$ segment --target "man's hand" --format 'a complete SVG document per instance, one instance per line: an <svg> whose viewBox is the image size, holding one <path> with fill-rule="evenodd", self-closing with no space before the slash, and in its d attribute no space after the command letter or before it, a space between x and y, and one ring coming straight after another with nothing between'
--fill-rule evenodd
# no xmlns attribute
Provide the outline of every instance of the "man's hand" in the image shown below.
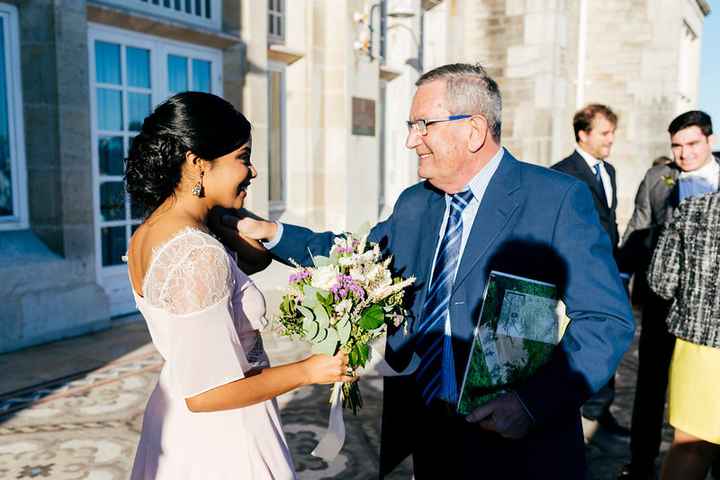
<svg viewBox="0 0 720 480"><path fill-rule="evenodd" d="M274 238L277 232L277 224L266 220L244 209L240 209L232 214L224 215L221 221L229 227L236 229L241 236L256 240L268 241Z"/></svg>
<svg viewBox="0 0 720 480"><path fill-rule="evenodd" d="M510 392L499 397L476 409L466 417L466 421L477 424L482 429L495 432L506 438L513 439L519 439L526 436L532 425L532 420L522 404L516 393Z"/></svg>

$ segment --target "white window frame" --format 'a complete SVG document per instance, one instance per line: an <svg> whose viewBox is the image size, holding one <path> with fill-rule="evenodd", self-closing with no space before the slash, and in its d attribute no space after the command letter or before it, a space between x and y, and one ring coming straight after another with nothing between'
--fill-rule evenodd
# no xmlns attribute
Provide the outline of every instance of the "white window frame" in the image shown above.
<svg viewBox="0 0 720 480"><path fill-rule="evenodd" d="M201 1L200 13L196 11L195 0L191 0L191 9L193 13L187 13L184 7L185 0L181 0L182 10L175 10L174 6L175 0L170 0L170 7L165 7L162 0L160 0L158 5L153 4L151 0L144 1L140 0L95 0L101 3L121 8L125 10L132 10L163 18L169 19L216 30L220 30L222 26L222 0L210 0L210 4L211 14L209 19L205 15L205 0Z"/></svg>
<svg viewBox="0 0 720 480"><path fill-rule="evenodd" d="M268 42L271 44L284 44L286 36L286 20L287 0L268 0ZM273 31L274 19L279 19L280 21L282 31L281 35ZM275 6L280 5L280 8L269 8L272 2Z"/></svg>
<svg viewBox="0 0 720 480"><path fill-rule="evenodd" d="M286 108L287 102L287 89L286 91L287 78L286 65L282 63L269 61L267 65L267 72L278 72L281 74L280 97L279 101L280 105L281 157L280 162L281 166L282 184L282 200L274 200L270 199L270 189L268 184L268 195L270 219L277 220L287 208L288 196L288 191L287 138ZM268 91L268 140L270 133L270 103L272 99L271 91ZM270 180L270 170L271 166L270 157L270 145L268 145L268 180ZM269 77L268 79L268 87L270 87Z"/></svg>
<svg viewBox="0 0 720 480"><path fill-rule="evenodd" d="M17 7L0 2L0 16L5 20L4 41L6 47L5 56L5 64L7 91L9 148L11 167L11 177L13 197L13 215L0 217L0 231L20 229L25 229L29 227L28 218L28 201L24 122L22 92L18 12Z"/></svg>
<svg viewBox="0 0 720 480"><path fill-rule="evenodd" d="M90 22L88 26L89 76L91 104L91 117L90 122L92 146L93 198L96 273L98 282L106 291L111 301L111 315L118 315L134 311L135 307L128 281L127 265L102 266L102 228L116 226L131 226L142 222L128 218L129 204L126 203L126 219L106 222L101 218L100 207L100 184L106 181L122 181L122 176L100 175L97 146L98 137L104 134L97 128L97 88L103 85L96 82L95 41L102 41L121 45L121 58L122 92L133 91L134 87L127 87L123 72L125 71L125 47L136 47L150 50L151 108L155 107L170 95L168 87L167 56L171 54L186 56L191 64L193 59L209 61L211 65L211 92L222 96L222 52L218 50L107 26ZM132 137L123 127L124 146L126 154ZM124 94L123 121L127 123L127 96Z"/></svg>

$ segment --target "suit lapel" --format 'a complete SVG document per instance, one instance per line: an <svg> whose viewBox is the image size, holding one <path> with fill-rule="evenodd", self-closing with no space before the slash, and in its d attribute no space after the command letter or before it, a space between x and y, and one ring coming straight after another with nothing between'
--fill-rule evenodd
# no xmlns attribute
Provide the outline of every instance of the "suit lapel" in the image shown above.
<svg viewBox="0 0 720 480"><path fill-rule="evenodd" d="M575 170L576 168L577 177L583 180L590 188L593 194L596 198L596 200L600 200L600 205L606 209L609 208L606 196L601 191L592 169L588 165L584 158L576 151L575 151L573 155ZM611 180L613 191L616 191L612 174L611 176Z"/></svg>
<svg viewBox="0 0 720 480"><path fill-rule="evenodd" d="M453 287L453 293L462 284L477 262L483 258L488 250L515 212L518 206L512 195L519 187L519 174L516 170L517 161L506 151L497 170L488 185L474 220L471 231L464 250Z"/></svg>
<svg viewBox="0 0 720 480"><path fill-rule="evenodd" d="M612 204L610 208L613 212L616 210L618 202L617 195L617 190L615 168L606 168L610 177L611 181L612 193L611 197L612 199Z"/></svg>

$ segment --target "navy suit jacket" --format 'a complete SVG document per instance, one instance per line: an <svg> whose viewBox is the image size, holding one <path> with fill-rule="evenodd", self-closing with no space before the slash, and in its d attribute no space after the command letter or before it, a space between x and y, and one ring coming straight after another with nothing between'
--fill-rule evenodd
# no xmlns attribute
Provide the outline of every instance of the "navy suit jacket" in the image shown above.
<svg viewBox="0 0 720 480"><path fill-rule="evenodd" d="M594 203L597 209L601 224L610 238L611 243L614 249L617 249L620 240L618 230L616 216L616 211L618 202L617 197L617 186L615 168L609 163L605 162L604 166L611 180L612 192L612 198L610 206L607 204L607 200L600 188L594 174L583 157L576 150L570 155L550 168L573 176L586 183L592 192Z"/></svg>
<svg viewBox="0 0 720 480"><path fill-rule="evenodd" d="M600 226L590 192L584 183L546 168L519 162L506 151L482 199L458 269L449 306L457 379L461 383L489 272L495 270L555 283L560 289L571 323L550 361L516 391L534 418L532 432L522 440L510 440L476 429L464 435L460 448L468 451L464 465L453 464L453 478L500 478L584 478L584 448L578 408L595 391L608 381L629 345L634 331L634 322L626 294L620 282L608 237ZM415 289L407 299L410 312L407 333L403 328L388 331L386 358L396 369L404 368L414 352L414 330L419 322L445 207L444 194L425 181L408 188L400 196L389 219L373 227L369 240L380 243L386 253L392 254L395 274L416 277ZM430 414L421 403L414 377L385 378L381 448L381 476L411 453L421 451L427 442L448 442L452 439L436 438L433 431L423 429L423 418ZM287 224L281 242L270 252L282 261L292 258L302 264L311 265L310 255L327 255L335 237L332 232L319 233ZM416 479L424 474L415 469Z"/></svg>

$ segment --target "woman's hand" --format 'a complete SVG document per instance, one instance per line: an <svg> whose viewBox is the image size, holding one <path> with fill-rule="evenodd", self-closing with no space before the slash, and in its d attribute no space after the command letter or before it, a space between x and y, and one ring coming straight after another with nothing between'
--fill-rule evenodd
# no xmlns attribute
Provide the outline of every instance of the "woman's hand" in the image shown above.
<svg viewBox="0 0 720 480"><path fill-rule="evenodd" d="M354 376L348 375L348 354L341 350L334 356L320 354L314 355L301 362L305 371L305 384L329 384L339 382L351 382L355 380Z"/></svg>

